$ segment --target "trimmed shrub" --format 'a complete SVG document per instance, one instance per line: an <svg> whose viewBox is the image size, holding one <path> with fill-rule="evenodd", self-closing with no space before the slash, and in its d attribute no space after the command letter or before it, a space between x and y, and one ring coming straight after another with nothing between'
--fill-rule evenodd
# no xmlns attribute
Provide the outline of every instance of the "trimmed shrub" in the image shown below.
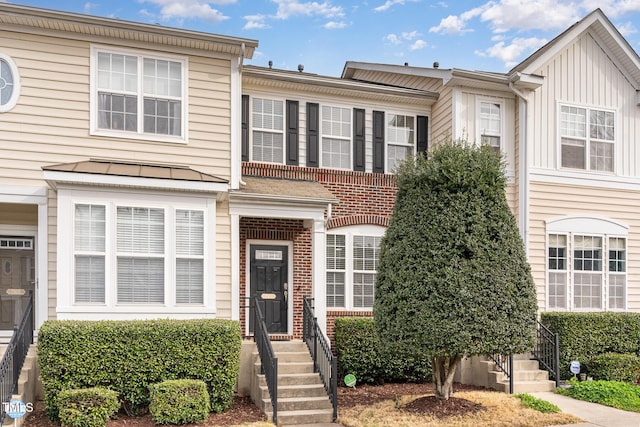
<svg viewBox="0 0 640 427"><path fill-rule="evenodd" d="M156 424L175 424L198 423L203 422L208 416L210 409L209 400L210 400L206 385L202 380L185 380L169 380L156 384L150 385L150 402L149 409L153 419Z"/></svg>
<svg viewBox="0 0 640 427"><path fill-rule="evenodd" d="M640 374L640 358L637 354L623 353L605 353L590 358L585 364L587 374L597 380L617 381L637 384L638 377Z"/></svg>
<svg viewBox="0 0 640 427"><path fill-rule="evenodd" d="M57 400L59 411L59 416L61 425L67 427L105 427L108 419L116 415L120 405L118 398L118 394L114 391L99 387L89 388L63 390L57 395Z"/></svg>
<svg viewBox="0 0 640 427"><path fill-rule="evenodd" d="M238 322L218 319L166 320L129 321L47 321L41 327L38 338L38 355L47 413L52 420L57 418L56 396L63 389L103 386L117 391L126 410L136 413L149 404L149 385L171 379L199 379L205 382L209 391L211 411L220 412L230 407L233 397L233 390L238 376L241 334Z"/></svg>
<svg viewBox="0 0 640 427"><path fill-rule="evenodd" d="M540 321L552 331L559 334L561 378L567 379L573 376L569 370L570 362L575 359L584 365L593 357L605 353L636 353L638 349L640 330L640 313L628 313L612 312L590 313L542 312Z"/></svg>
<svg viewBox="0 0 640 427"><path fill-rule="evenodd" d="M412 381L418 382L430 379L431 373L430 362L426 359L416 359L412 357L402 357L398 355L389 353L384 350L376 333L374 319L365 317L344 317L335 319L335 344L339 365L339 378L343 378L347 374L354 374L359 383L374 383Z"/></svg>

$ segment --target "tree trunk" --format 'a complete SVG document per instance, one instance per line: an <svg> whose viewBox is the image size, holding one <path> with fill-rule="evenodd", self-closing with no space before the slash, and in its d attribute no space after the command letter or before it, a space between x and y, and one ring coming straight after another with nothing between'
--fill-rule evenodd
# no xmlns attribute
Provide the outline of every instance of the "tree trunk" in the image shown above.
<svg viewBox="0 0 640 427"><path fill-rule="evenodd" d="M453 393L453 381L456 370L461 360L461 356L457 355L456 356L442 357L432 359L432 377L435 390L435 397L447 400Z"/></svg>

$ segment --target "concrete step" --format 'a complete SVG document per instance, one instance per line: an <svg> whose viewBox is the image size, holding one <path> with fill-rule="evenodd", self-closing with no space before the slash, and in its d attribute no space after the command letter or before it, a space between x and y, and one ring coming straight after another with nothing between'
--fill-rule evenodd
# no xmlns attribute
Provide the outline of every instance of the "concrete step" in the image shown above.
<svg viewBox="0 0 640 427"><path fill-rule="evenodd" d="M322 397L302 397L278 398L278 412L285 412L313 410L317 410L332 409L332 405L327 396ZM270 398L263 399L262 408L269 408L271 404Z"/></svg>
<svg viewBox="0 0 640 427"><path fill-rule="evenodd" d="M309 361L303 362L293 362L283 363L278 360L278 374L292 374L313 373L314 367L313 363ZM255 366L256 372L260 371L261 364L256 362Z"/></svg>
<svg viewBox="0 0 640 427"><path fill-rule="evenodd" d="M302 341L295 340L291 341L274 341L271 343L273 349L275 353L286 352L305 352L309 353L305 343Z"/></svg>
<svg viewBox="0 0 640 427"><path fill-rule="evenodd" d="M303 385L318 384L322 384L321 380L318 373L299 373L295 374L278 374L278 386ZM263 375L258 375L259 381L259 386L266 386L266 381Z"/></svg>
<svg viewBox="0 0 640 427"><path fill-rule="evenodd" d="M324 387L320 382L316 384L288 385L290 386L279 385L278 390L278 399L282 398L301 397L327 397ZM263 399L269 399L270 395L266 386L260 386L260 392Z"/></svg>
<svg viewBox="0 0 640 427"><path fill-rule="evenodd" d="M514 381L547 381L549 378L548 371L538 370L517 370L513 372ZM505 381L506 376L503 372L493 371L489 373L490 379L495 378L495 382L500 382Z"/></svg>
<svg viewBox="0 0 640 427"><path fill-rule="evenodd" d="M555 386L555 382L550 380L545 381L520 381L514 382L514 389L513 393L527 393L543 391L554 391L556 387ZM508 381L506 382L498 382L496 390L505 392L509 392L509 385Z"/></svg>
<svg viewBox="0 0 640 427"><path fill-rule="evenodd" d="M331 408L327 410L312 410L290 411L278 411L277 416L278 425L292 425L309 424L332 423L333 419L333 412ZM266 412L267 419L272 419L272 412Z"/></svg>

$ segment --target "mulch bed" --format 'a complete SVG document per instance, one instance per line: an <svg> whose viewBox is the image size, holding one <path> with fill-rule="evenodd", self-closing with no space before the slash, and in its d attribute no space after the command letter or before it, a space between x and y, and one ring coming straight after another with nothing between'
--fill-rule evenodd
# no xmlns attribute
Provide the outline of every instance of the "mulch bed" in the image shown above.
<svg viewBox="0 0 640 427"><path fill-rule="evenodd" d="M389 383L382 385L359 385L354 388L338 387L338 396L339 408L348 408L360 405L367 405L381 401L394 399L404 395L418 395L433 394L433 385L429 383ZM429 396L417 399L404 406L403 410L418 414L427 414L442 418L454 415L464 415L477 412L483 408L479 404L463 399L453 397L446 401ZM203 427L236 425L248 422L265 421L266 417L251 401L248 397L240 397L236 396L230 409L221 414L211 414L205 423L198 425ZM135 417L120 413L118 419L108 421L107 427L151 427L155 426L149 414ZM27 415L24 427L60 427L60 424L49 420L44 410L43 402L36 403L34 412ZM454 391L473 390L483 390L478 387L459 384L454 384Z"/></svg>

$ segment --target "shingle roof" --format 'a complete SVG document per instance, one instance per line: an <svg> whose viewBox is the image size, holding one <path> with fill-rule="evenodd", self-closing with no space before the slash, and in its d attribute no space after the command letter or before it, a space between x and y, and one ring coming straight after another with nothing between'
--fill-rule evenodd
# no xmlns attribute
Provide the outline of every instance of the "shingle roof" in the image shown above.
<svg viewBox="0 0 640 427"><path fill-rule="evenodd" d="M241 194L271 197L277 197L283 199L298 199L301 201L315 201L327 203L337 203L335 196L321 184L313 181L297 180L243 176L244 185L241 185L240 190L235 194Z"/></svg>

